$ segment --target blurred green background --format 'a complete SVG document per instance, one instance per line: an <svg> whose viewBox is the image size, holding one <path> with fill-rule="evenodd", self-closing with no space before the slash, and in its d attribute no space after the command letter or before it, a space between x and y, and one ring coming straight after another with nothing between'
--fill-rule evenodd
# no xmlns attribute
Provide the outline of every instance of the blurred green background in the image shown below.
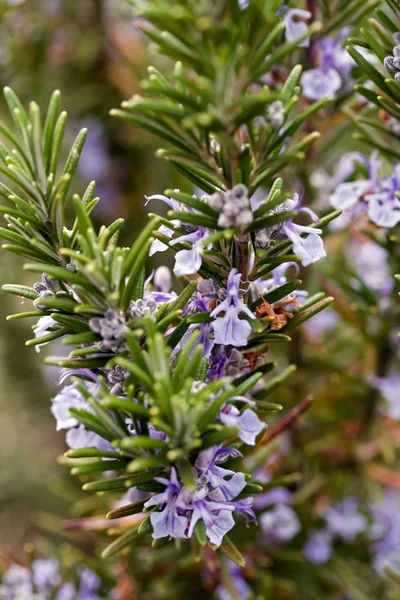
<svg viewBox="0 0 400 600"><path fill-rule="evenodd" d="M89 133L79 172L79 192L92 178L98 182L97 194L102 198L94 216L98 224L123 216L127 220L123 230L123 241L128 243L145 222L144 195L159 192L175 183L167 165L154 157L156 142L145 134L110 117L109 110L139 91L139 82L145 74L148 58L145 42L134 29L132 9L121 0L0 0L0 86L11 86L25 104L34 99L44 111L52 91L58 88L62 93L62 105L69 115L65 152L81 126L89 127ZM43 348L40 355L24 345L32 323L28 320L5 322L6 315L18 312L19 299L0 294L0 425L0 547L18 552L37 526L53 528L53 519L48 515L65 516L68 510L65 502L60 502L60 495L79 498L78 487L68 476L67 470L56 462L56 457L64 450L63 432L57 433L49 408L49 399L56 392L57 369L43 366L43 355L49 350ZM0 283L34 283L20 270L23 260L5 252L1 254ZM4 101L0 100L0 119L9 121ZM51 353L56 354L66 349L52 347Z"/></svg>

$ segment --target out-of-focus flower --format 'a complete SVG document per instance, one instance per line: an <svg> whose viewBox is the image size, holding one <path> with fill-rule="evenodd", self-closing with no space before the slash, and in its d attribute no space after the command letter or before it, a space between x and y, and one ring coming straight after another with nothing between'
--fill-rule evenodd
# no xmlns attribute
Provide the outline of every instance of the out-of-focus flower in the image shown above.
<svg viewBox="0 0 400 600"><path fill-rule="evenodd" d="M285 36L287 41L290 42L294 41L305 34L308 29L307 21L312 18L312 13L310 11L294 8L289 8L284 12L283 19L286 25ZM298 44L299 47L309 47L309 38L307 38Z"/></svg>
<svg viewBox="0 0 400 600"><path fill-rule="evenodd" d="M350 72L355 63L348 53L342 46L343 40L349 33L349 28L345 28L333 39L325 37L322 41L314 50L318 55L319 59L319 67L304 72L301 78L301 83L303 95L307 98L313 100L317 100L329 96L335 96L339 90L349 82Z"/></svg>
<svg viewBox="0 0 400 600"><path fill-rule="evenodd" d="M326 530L321 530L317 531L311 532L303 549L304 554L309 562L318 565L326 562L332 557L332 534Z"/></svg>
<svg viewBox="0 0 400 600"><path fill-rule="evenodd" d="M327 530L334 536L340 537L345 543L349 543L353 542L357 535L367 530L368 524L366 517L359 512L358 502L353 498L348 498L339 504L331 506L325 511L324 517L326 522Z"/></svg>

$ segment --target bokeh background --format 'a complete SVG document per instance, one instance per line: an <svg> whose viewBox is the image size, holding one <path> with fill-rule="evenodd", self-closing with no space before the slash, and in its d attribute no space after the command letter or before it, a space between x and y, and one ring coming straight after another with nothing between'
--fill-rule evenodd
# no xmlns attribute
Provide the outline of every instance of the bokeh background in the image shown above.
<svg viewBox="0 0 400 600"><path fill-rule="evenodd" d="M89 132L78 175L80 192L91 179L97 180L97 192L101 199L94 216L98 224L124 216L123 240L128 243L145 222L144 196L174 185L173 176L167 165L153 156L157 147L155 140L109 116L109 111L139 91L139 83L145 74L149 60L145 43L133 27L131 8L123 2L111 0L0 0L0 86L12 86L25 104L35 99L44 111L53 89L61 89L62 105L69 115L65 152L81 127L88 127ZM57 434L49 408L49 400L56 390L57 368L43 367L43 356L48 350L43 348L40 354L23 344L29 337L30 320L6 322L6 315L18 312L18 299L0 293L0 546L18 552L36 530L57 530L61 514L66 515L68 500L79 500L79 491L66 469L56 462L56 456L64 451L63 432ZM24 260L4 252L0 264L0 283L21 281L21 267ZM9 118L4 101L0 100L0 118L7 122ZM25 284L34 282L25 273ZM64 349L52 347L53 355Z"/></svg>

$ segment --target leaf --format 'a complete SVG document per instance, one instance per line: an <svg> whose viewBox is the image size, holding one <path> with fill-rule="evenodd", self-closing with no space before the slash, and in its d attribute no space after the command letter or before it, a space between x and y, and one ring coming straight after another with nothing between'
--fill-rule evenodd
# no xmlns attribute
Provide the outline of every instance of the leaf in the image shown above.
<svg viewBox="0 0 400 600"><path fill-rule="evenodd" d="M240 552L235 545L227 535L225 535L222 542L220 546L221 551L225 554L236 564L240 567L244 569L246 562L243 556Z"/></svg>
<svg viewBox="0 0 400 600"><path fill-rule="evenodd" d="M105 559L109 558L119 552L128 546L135 543L143 534L139 534L138 529L138 525L134 525L136 526L130 528L124 533L120 536L114 541L105 548L101 554L101 558Z"/></svg>
<svg viewBox="0 0 400 600"><path fill-rule="evenodd" d="M2 286L2 290L8 293L22 297L32 300L35 300L38 296L34 289L27 286L18 285L14 284L6 284ZM40 318L40 314L39 310L37 314Z"/></svg>

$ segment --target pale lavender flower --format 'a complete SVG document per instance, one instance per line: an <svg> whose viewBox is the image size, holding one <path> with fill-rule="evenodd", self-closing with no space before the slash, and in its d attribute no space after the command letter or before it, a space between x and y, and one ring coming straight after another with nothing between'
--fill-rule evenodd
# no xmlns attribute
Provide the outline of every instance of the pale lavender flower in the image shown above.
<svg viewBox="0 0 400 600"><path fill-rule="evenodd" d="M228 561L228 567L230 575L230 579L235 589L236 594L237 598L234 599L230 592L228 590L223 584L219 585L215 592L216 597L220 600L248 600L248 599L252 593L252 591L250 587L244 578L242 573L242 569L235 564L231 561Z"/></svg>
<svg viewBox="0 0 400 600"><path fill-rule="evenodd" d="M12 564L4 576L0 588L0 600L13 600L17 599L30 600L45 600L44 596L35 594L33 590L31 571L17 564Z"/></svg>
<svg viewBox="0 0 400 600"><path fill-rule="evenodd" d="M400 504L398 491L390 488L387 488L384 497L380 502L374 502L370 507L373 522L368 533L371 541L370 549L373 556L373 563L376 570L381 572L394 555L400 556Z"/></svg>
<svg viewBox="0 0 400 600"><path fill-rule="evenodd" d="M155 539L166 537L181 538L186 538L186 532L188 525L188 518L184 512L180 513L178 511L179 506L178 501L182 488L177 476L176 470L172 467L170 480L163 478L156 478L157 481L166 485L164 492L155 495L144 504L146 508L154 506L161 506L163 510L152 512L150 518L153 529L152 537Z"/></svg>
<svg viewBox="0 0 400 600"><path fill-rule="evenodd" d="M318 313L305 322L303 326L307 332L312 338L316 340L321 341L325 335L337 326L340 320L340 319L337 313L329 308Z"/></svg>
<svg viewBox="0 0 400 600"><path fill-rule="evenodd" d="M301 78L302 93L307 99L316 100L335 95L340 89L342 85L342 81L338 72L333 68L315 68L304 72Z"/></svg>
<svg viewBox="0 0 400 600"><path fill-rule="evenodd" d="M293 252L300 257L303 266L307 266L317 261L326 256L326 252L321 237L322 231L321 229L295 224L292 219L288 219L282 227L282 231L292 242ZM294 194L293 199L286 201L286 210L295 210L298 212L307 212L315 222L319 221L317 215L310 209L305 207L301 207L301 199L298 194ZM306 238L302 237L303 234L308 234Z"/></svg>
<svg viewBox="0 0 400 600"><path fill-rule="evenodd" d="M101 581L98 575L91 570L84 566L78 567L78 573L80 578L80 582L77 600L101 600L97 594L101 584Z"/></svg>
<svg viewBox="0 0 400 600"><path fill-rule="evenodd" d="M69 582L67 582L61 586L55 598L55 600L75 600L76 596L76 590L73 584Z"/></svg>
<svg viewBox="0 0 400 600"><path fill-rule="evenodd" d="M205 526L207 537L210 543L217 547L221 545L224 537L235 525L232 513L235 509L234 503L218 502L207 499L207 490L202 488L195 491L192 497L190 507L192 511L188 533L188 537L192 537L195 526L199 520L202 520Z"/></svg>
<svg viewBox="0 0 400 600"><path fill-rule="evenodd" d="M283 19L285 23L286 27L285 33L286 41L290 42L294 41L306 33L308 29L308 25L305 21L311 19L312 15L311 11L293 8L289 8L284 14ZM308 37L298 44L298 47L308 47L310 42Z"/></svg>
<svg viewBox="0 0 400 600"><path fill-rule="evenodd" d="M400 371L393 371L386 377L380 378L376 381L375 386L380 392L387 403L386 407L386 411L389 417L396 420L400 420Z"/></svg>
<svg viewBox="0 0 400 600"><path fill-rule="evenodd" d="M388 260L389 256L387 250L377 243L369 240L364 243L353 244L350 249L350 254L353 260L359 275L368 288L375 292L380 297L387 297L392 293L394 286L394 280Z"/></svg>
<svg viewBox="0 0 400 600"><path fill-rule="evenodd" d="M156 300L152 297L147 298L143 299L140 298L134 301L131 301L129 308L129 312L130 316L135 317L154 317L154 314L157 310L157 304Z"/></svg>
<svg viewBox="0 0 400 600"><path fill-rule="evenodd" d="M224 500L228 501L232 500L240 494L246 485L246 480L243 473L237 472L220 467L218 463L223 462L230 456L235 457L241 456L239 451L228 448L217 448L213 446L200 453L195 464L195 468L198 475L199 485L208 487L209 493L213 500Z"/></svg>
<svg viewBox="0 0 400 600"><path fill-rule="evenodd" d="M234 525L232 514L235 510L240 514L254 518L254 514L251 508L252 498L247 498L243 501L235 502L234 498L244 489L246 483L244 474L220 468L217 463L224 461L230 456L236 456L241 455L236 450L225 448L210 448L200 454L194 466L194 472L196 480L196 488L194 492L181 485L176 472L172 467L170 479L162 478L156 479L166 486L164 492L155 495L146 502L145 507L156 506L162 510L152 512L150 519L153 527L153 537L156 539L169 536L184 539L190 538L198 521L203 520L208 540L217 547L221 544L224 536Z"/></svg>
<svg viewBox="0 0 400 600"><path fill-rule="evenodd" d="M226 404L220 412L219 417L222 423L228 426L237 427L239 430L238 436L244 443L255 446L256 438L266 426L258 417L255 412L248 408L245 409L242 413L234 406L230 404Z"/></svg>
<svg viewBox="0 0 400 600"><path fill-rule="evenodd" d="M303 549L303 552L309 562L316 565L322 564L328 561L332 555L332 534L326 530L312 531Z"/></svg>
<svg viewBox="0 0 400 600"><path fill-rule="evenodd" d="M59 327L59 324L50 316L42 316L38 321L34 327L33 325L33 330L36 338L40 338L49 333L55 328ZM36 352L40 352L40 348L48 344L44 343L35 346Z"/></svg>
<svg viewBox="0 0 400 600"><path fill-rule="evenodd" d="M60 566L57 560L53 559L41 559L33 560L32 567L33 581L35 585L40 591L44 591L49 588L56 587L61 583Z"/></svg>
<svg viewBox="0 0 400 600"><path fill-rule="evenodd" d="M288 279L284 274L290 267L294 267L297 273L299 272L299 268L296 262L288 262L280 265L271 271L272 277L265 279L260 278L254 281L250 284L250 288L253 295L260 297L263 296L287 283ZM293 298L293 304L286 304L286 309L289 310L305 300L308 296L308 292L304 290L295 290L289 295L281 299L280 303L282 300L286 301L290 298Z"/></svg>
<svg viewBox="0 0 400 600"><path fill-rule="evenodd" d="M72 449L89 448L93 447L104 450L112 450L114 449L110 443L106 440L94 432L88 430L81 424L77 427L73 427L67 432L65 440L68 447Z"/></svg>
<svg viewBox="0 0 400 600"><path fill-rule="evenodd" d="M365 196L368 203L368 214L371 221L380 227L391 228L397 225L400 221L400 200L396 197L396 192L400 192L400 165L395 165L392 176L381 181L380 189Z"/></svg>
<svg viewBox="0 0 400 600"><path fill-rule="evenodd" d="M354 65L354 61L342 46L343 38L348 34L348 28L344 28L335 39L326 37L319 45L317 49L319 56L319 67L304 72L300 81L302 88L303 95L308 99L315 100L330 96L335 96L340 89L349 83L349 75L350 71Z"/></svg>
<svg viewBox="0 0 400 600"><path fill-rule="evenodd" d="M377 157L377 153L373 152L370 158L359 152L350 152L343 155L334 174L329 183L329 187L333 192L329 199L330 204L336 209L347 210L352 209L362 198L366 194L375 190L379 182L378 173L381 163ZM357 163L363 165L368 170L368 179L346 182L344 181L355 172Z"/></svg>
<svg viewBox="0 0 400 600"><path fill-rule="evenodd" d="M195 231L171 240L170 245L172 246L178 243L184 242L188 242L192 244L192 248L187 250L181 250L176 253L175 258L174 272L178 277L197 273L201 266L202 262L203 240L208 236L207 229L200 227Z"/></svg>
<svg viewBox="0 0 400 600"><path fill-rule="evenodd" d="M255 319L255 316L240 298L240 289L241 275L236 269L232 269L229 274L227 284L227 296L211 313L211 317L217 317L212 324L216 344L230 345L238 347L247 345L247 340L252 331L251 326L247 321L239 318L239 314L243 313L251 319ZM224 317L218 317L222 311L225 313Z"/></svg>
<svg viewBox="0 0 400 600"><path fill-rule="evenodd" d="M324 518L326 522L327 529L333 536L338 536L346 543L352 543L357 536L359 534L366 531L368 524L366 517L359 512L358 502L352 498L348 498L339 504L328 507L324 514Z"/></svg>
<svg viewBox="0 0 400 600"><path fill-rule="evenodd" d="M74 384L63 387L62 390L54 397L51 407L51 411L57 422L57 431L63 429L69 429L78 425L79 423L77 419L71 416L70 411L71 408L89 410L89 405L87 400L76 387ZM91 395L95 395L99 390L99 384L92 382L82 382L88 390Z"/></svg>
<svg viewBox="0 0 400 600"><path fill-rule="evenodd" d="M285 504L277 504L273 509L263 512L259 518L260 524L265 535L269 543L276 544L281 544L289 541L298 534L301 528L301 525L296 513L291 507Z"/></svg>

